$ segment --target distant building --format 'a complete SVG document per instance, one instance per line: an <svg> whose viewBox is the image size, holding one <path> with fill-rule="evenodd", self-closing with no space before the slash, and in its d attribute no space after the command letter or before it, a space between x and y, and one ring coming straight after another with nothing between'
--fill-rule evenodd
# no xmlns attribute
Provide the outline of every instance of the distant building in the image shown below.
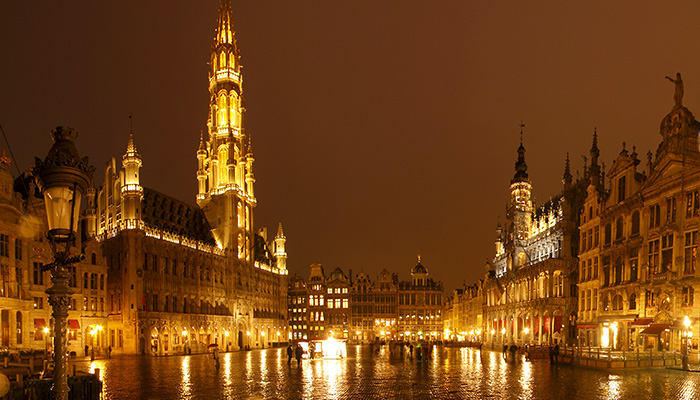
<svg viewBox="0 0 700 400"><path fill-rule="evenodd" d="M441 282L437 282L430 278L426 267L421 264L419 256L418 264L411 269L411 281L403 281L398 283L398 338L411 341L420 340L443 340L443 321L442 317L443 301L443 287Z"/></svg>
<svg viewBox="0 0 700 400"><path fill-rule="evenodd" d="M483 339L482 332L483 334L483 280L469 286L465 285L461 288L454 289L451 296L446 299L443 314L445 339L448 340L481 343Z"/></svg>
<svg viewBox="0 0 700 400"><path fill-rule="evenodd" d="M419 263L412 270L412 281L399 282L397 273L392 274L385 270L379 273L376 281L372 282L367 274L361 271L351 280L337 267L327 278L321 264L311 264L309 278L305 280L297 275L291 278L288 290L288 310L293 339L327 338L331 335L338 338L346 338L359 343L369 343L379 340L441 340L443 333L442 311L443 305L443 292L442 283L434 281L428 277L427 269Z"/></svg>

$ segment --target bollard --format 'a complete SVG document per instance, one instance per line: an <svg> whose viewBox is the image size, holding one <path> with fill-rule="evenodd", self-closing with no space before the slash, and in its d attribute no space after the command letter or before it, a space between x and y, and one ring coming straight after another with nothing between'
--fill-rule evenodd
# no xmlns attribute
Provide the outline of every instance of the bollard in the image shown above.
<svg viewBox="0 0 700 400"><path fill-rule="evenodd" d="M99 381L100 379L100 370L99 368L95 368L94 370L94 374Z"/></svg>

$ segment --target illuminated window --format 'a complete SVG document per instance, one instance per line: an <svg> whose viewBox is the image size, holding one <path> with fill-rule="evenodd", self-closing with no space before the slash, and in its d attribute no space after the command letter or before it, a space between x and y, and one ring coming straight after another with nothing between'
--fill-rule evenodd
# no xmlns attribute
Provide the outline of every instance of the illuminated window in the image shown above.
<svg viewBox="0 0 700 400"><path fill-rule="evenodd" d="M698 231L694 231L690 232L685 232L685 250L684 259L685 263L684 268L684 274L691 275L695 273L695 269L696 265L697 257Z"/></svg>
<svg viewBox="0 0 700 400"><path fill-rule="evenodd" d="M224 185L228 183L228 151L226 146L222 146L219 151L219 178L220 184Z"/></svg>
<svg viewBox="0 0 700 400"><path fill-rule="evenodd" d="M228 120L227 116L228 112L226 96L222 94L219 98L218 101L218 117L219 127L223 127L227 125L228 124Z"/></svg>

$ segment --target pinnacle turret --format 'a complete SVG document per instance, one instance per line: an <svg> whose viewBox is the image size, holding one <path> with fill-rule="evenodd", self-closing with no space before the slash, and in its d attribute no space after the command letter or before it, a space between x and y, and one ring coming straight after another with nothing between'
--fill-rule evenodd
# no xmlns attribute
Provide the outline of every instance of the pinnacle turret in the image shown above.
<svg viewBox="0 0 700 400"><path fill-rule="evenodd" d="M525 182L529 180L529 177L527 171L527 165L525 161L525 149L523 145L522 140L517 150L518 154L518 158L515 164L515 168L516 172L512 180L512 183L519 182Z"/></svg>
<svg viewBox="0 0 700 400"><path fill-rule="evenodd" d="M567 151L565 165L565 170L563 176L563 181L565 188L567 188L571 185L572 181L572 176L570 170L570 163L569 154Z"/></svg>

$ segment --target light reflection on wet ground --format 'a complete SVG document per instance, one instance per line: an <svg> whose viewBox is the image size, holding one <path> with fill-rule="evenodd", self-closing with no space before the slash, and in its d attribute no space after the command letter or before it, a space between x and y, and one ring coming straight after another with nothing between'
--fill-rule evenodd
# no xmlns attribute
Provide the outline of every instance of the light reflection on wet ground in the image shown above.
<svg viewBox="0 0 700 400"><path fill-rule="evenodd" d="M75 362L79 370L91 371L99 367L104 385L105 399L240 399L392 399L396 398L437 399L663 399L700 399L700 374L667 369L637 370L608 372L562 365L557 367L549 365L548 360L506 362L499 353L472 349L436 348L431 358L420 363L415 357L390 357L384 348L379 355L373 353L370 346L349 346L347 360L303 360L300 366L294 361L288 366L285 348L221 354L219 369L210 355L158 357L117 357L105 360Z"/></svg>

